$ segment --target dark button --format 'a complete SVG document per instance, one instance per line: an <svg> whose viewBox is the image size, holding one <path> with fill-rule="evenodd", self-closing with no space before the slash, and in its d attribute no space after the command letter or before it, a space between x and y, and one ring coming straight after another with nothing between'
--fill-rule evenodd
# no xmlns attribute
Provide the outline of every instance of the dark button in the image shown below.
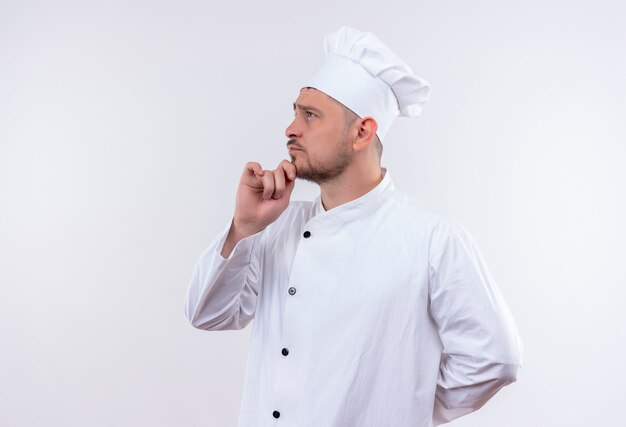
<svg viewBox="0 0 626 427"><path fill-rule="evenodd" d="M295 287L291 287L288 289L288 293L291 295L294 295L296 293L296 289Z"/></svg>
<svg viewBox="0 0 626 427"><path fill-rule="evenodd" d="M274 418L279 418L280 416L280 412L278 411L273 411L273 414L272 414Z"/></svg>
<svg viewBox="0 0 626 427"><path fill-rule="evenodd" d="M309 238L311 235L312 234L308 231L305 231L303 234L304 238Z"/></svg>
<svg viewBox="0 0 626 427"><path fill-rule="evenodd" d="M287 356L289 354L289 350L287 348L283 348L281 352L283 356Z"/></svg>

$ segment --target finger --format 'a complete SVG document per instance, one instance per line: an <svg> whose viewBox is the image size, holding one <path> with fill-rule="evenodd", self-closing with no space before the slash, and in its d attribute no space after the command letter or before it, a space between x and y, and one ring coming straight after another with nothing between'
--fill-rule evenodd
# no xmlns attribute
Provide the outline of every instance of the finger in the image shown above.
<svg viewBox="0 0 626 427"><path fill-rule="evenodd" d="M263 171L262 181L263 185L263 199L267 200L271 199L274 192L275 185L274 184L274 174L269 171Z"/></svg>
<svg viewBox="0 0 626 427"><path fill-rule="evenodd" d="M248 162L245 166L245 170L249 173L251 173L258 176L262 176L263 174L263 170L260 164L256 162Z"/></svg>
<svg viewBox="0 0 626 427"><path fill-rule="evenodd" d="M285 171L280 167L273 171L275 188L274 187L274 192L272 198L275 199L280 199L284 193L285 189Z"/></svg>
<svg viewBox="0 0 626 427"><path fill-rule="evenodd" d="M295 185L295 179L297 175L297 171L295 166L293 163L286 160L284 160L280 163L279 167L283 170L287 177L287 179L285 187L285 191L282 195L282 197L290 198Z"/></svg>
<svg viewBox="0 0 626 427"><path fill-rule="evenodd" d="M279 167L283 169L285 174L288 178L290 180L295 180L297 172L295 165L291 162L287 160L283 160L279 165Z"/></svg>

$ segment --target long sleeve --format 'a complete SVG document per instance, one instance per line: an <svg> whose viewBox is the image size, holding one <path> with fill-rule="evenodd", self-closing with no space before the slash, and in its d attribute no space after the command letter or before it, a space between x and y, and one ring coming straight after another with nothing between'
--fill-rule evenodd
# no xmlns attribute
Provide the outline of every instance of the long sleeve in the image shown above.
<svg viewBox="0 0 626 427"><path fill-rule="evenodd" d="M260 285L260 267L262 260L261 242L263 231L239 241L228 258L223 258L220 253L231 224L222 232L200 256L194 267L187 294L185 312L188 319L194 327L207 330L243 329L254 317L257 297Z"/></svg>
<svg viewBox="0 0 626 427"><path fill-rule="evenodd" d="M459 223L444 221L433 239L431 263L429 272L430 286L430 308L432 317L436 324L443 346L433 414L433 425L442 424L479 409L503 387L515 381L521 362L522 345L512 316L485 264L472 238Z"/></svg>

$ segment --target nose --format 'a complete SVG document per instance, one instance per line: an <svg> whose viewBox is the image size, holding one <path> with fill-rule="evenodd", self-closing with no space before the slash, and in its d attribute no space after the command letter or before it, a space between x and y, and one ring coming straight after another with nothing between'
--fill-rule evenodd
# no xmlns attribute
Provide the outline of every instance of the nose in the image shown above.
<svg viewBox="0 0 626 427"><path fill-rule="evenodd" d="M295 117L291 124L286 128L285 132L285 136L289 139L299 138L302 134L300 127L297 122L298 117Z"/></svg>

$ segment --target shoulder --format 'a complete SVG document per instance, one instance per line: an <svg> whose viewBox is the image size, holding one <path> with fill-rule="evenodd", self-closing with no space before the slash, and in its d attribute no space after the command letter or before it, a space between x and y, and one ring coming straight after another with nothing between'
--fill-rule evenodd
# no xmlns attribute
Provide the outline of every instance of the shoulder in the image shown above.
<svg viewBox="0 0 626 427"><path fill-rule="evenodd" d="M429 239L431 249L436 250L441 248L452 240L459 240L468 241L472 239L465 227L457 220L447 212L432 206L420 199L400 191L396 190L388 203L393 220L399 224L403 224L403 233L416 235L410 231L416 232L423 238Z"/></svg>
<svg viewBox="0 0 626 427"><path fill-rule="evenodd" d="M408 224L414 224L431 229L449 226L456 222L450 215L418 198L407 194L399 190L395 190L388 204L394 216L396 216L404 222Z"/></svg>

